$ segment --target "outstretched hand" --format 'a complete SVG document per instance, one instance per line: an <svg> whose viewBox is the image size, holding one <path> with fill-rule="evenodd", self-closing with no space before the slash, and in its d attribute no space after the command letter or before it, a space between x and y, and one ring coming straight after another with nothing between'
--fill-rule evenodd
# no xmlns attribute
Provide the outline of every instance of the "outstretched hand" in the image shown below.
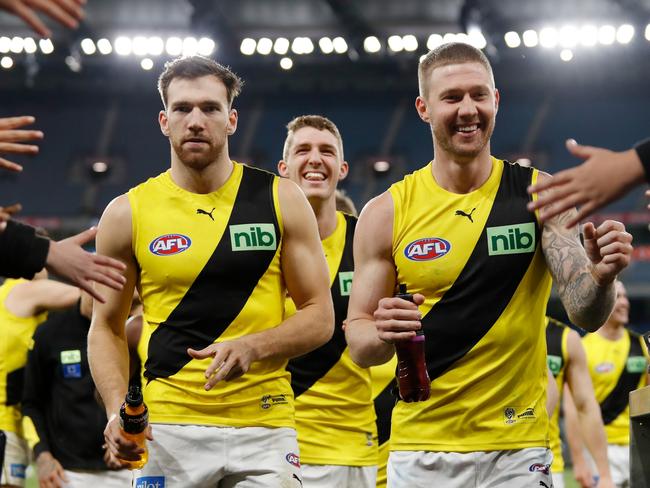
<svg viewBox="0 0 650 488"><path fill-rule="evenodd" d="M7 11L14 14L19 17L37 33L44 37L51 37L51 32L41 20L36 13L41 12L66 27L71 28L77 28L79 23L84 18L84 12L83 7L86 3L86 0L0 0L0 9Z"/></svg>
<svg viewBox="0 0 650 488"><path fill-rule="evenodd" d="M31 116L18 116L16 117L10 117L0 118L0 153L26 154L31 155L38 153L39 149L38 146L31 144L24 144L28 141L36 141L43 138L43 132L36 130L26 130L20 128L34 123L35 118ZM7 159L0 157L0 167L12 171L17 172L22 171L23 167L16 163Z"/></svg>

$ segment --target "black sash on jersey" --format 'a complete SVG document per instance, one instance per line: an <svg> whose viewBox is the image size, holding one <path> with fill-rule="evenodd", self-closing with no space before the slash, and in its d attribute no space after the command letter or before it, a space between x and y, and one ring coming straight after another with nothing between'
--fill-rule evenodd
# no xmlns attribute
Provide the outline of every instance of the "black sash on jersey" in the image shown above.
<svg viewBox="0 0 650 488"><path fill-rule="evenodd" d="M21 401L23 391L25 368L24 366L7 373L6 378L6 397L5 404L9 406L12 405L18 405Z"/></svg>
<svg viewBox="0 0 650 488"><path fill-rule="evenodd" d="M421 321L426 337L426 355L428 372L431 379L437 378L474 347L491 328L507 306L529 267L536 252L488 256L487 228L534 222L536 249L539 249L541 232L534 214L525 208L530 199L526 188L531 183L532 169L504 162L503 174L490 214L472 253L458 277L449 289ZM514 331L512 340L518 340Z"/></svg>
<svg viewBox="0 0 650 488"><path fill-rule="evenodd" d="M349 296L341 296L340 282L338 277L340 272L354 271L353 254L353 237L357 219L345 214L346 224L346 231L344 247L340 263L331 287L331 293L334 306L335 318L335 326L332 338L326 343L313 351L290 360L287 367L291 374L291 384L295 398L306 391L325 375L340 359L347 345L344 332L342 328L342 324L347 315Z"/></svg>
<svg viewBox="0 0 650 488"><path fill-rule="evenodd" d="M607 425L614 421L627 407L629 403L629 393L637 388L642 376L646 372L632 373L627 370L627 360L625 365L615 387L603 401L600 405L604 424ZM636 356L644 356L639 336L628 331L630 338L630 346L628 358Z"/></svg>
<svg viewBox="0 0 650 488"><path fill-rule="evenodd" d="M393 378L382 391L382 392L374 398L374 406L376 417L376 424L378 436L378 445L381 446L390 439L392 412L397 400L397 395L394 393L397 388L397 381Z"/></svg>
<svg viewBox="0 0 650 488"><path fill-rule="evenodd" d="M169 377L181 370L191 359L187 352L188 347L199 350L211 345L227 328L239 314L258 283L269 267L276 252L268 250L232 251L229 229L230 225L262 223L274 223L277 247L280 248L281 236L273 199L273 175L267 172L243 166L243 174L228 223L216 248L204 267L179 303L166 320L159 325L150 337L144 376L150 381L159 377Z"/></svg>
<svg viewBox="0 0 650 488"><path fill-rule="evenodd" d="M549 317L549 321L546 330L546 334L547 356L554 356L560 358L560 367L557 374L553 371L551 371L556 378L559 375L565 366L565 359L562 348L562 339L566 325Z"/></svg>

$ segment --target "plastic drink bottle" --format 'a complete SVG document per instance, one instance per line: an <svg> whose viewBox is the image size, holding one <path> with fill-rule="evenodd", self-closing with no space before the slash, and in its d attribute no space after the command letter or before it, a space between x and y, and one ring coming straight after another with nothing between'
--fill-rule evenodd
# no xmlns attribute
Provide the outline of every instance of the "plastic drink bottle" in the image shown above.
<svg viewBox="0 0 650 488"><path fill-rule="evenodd" d="M143 400L143 396L139 386L130 386L124 402L121 407L120 412L120 426L125 437L135 442L139 447L145 449L144 453L140 454L141 458L135 461L121 459L125 464L128 469L141 469L146 463L148 459L148 452L146 442L145 431L148 425L148 410Z"/></svg>

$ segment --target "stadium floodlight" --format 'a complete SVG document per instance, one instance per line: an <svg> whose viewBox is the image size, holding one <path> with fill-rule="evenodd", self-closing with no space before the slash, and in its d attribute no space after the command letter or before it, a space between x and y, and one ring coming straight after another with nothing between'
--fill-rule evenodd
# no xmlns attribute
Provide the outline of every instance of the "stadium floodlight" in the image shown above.
<svg viewBox="0 0 650 488"><path fill-rule="evenodd" d="M182 56L193 56L197 54L198 48L198 42L196 38L190 36L183 39L183 47Z"/></svg>
<svg viewBox="0 0 650 488"><path fill-rule="evenodd" d="M432 50L439 46L443 43L443 37L439 34L431 34L428 38L427 43L426 45L428 50Z"/></svg>
<svg viewBox="0 0 650 488"><path fill-rule="evenodd" d="M216 47L216 43L211 38L205 37L201 37L198 42L198 54L204 56L208 56L212 55Z"/></svg>
<svg viewBox="0 0 650 488"><path fill-rule="evenodd" d="M81 64L78 54L72 55L73 54L69 55L65 58L65 63L71 71L75 73L79 73L80 72L82 67Z"/></svg>
<svg viewBox="0 0 650 488"><path fill-rule="evenodd" d="M10 47L10 51L13 53L18 54L22 52L24 48L24 39L20 37L16 36L11 39Z"/></svg>
<svg viewBox="0 0 650 488"><path fill-rule="evenodd" d="M506 44L509 48L516 48L520 46L521 45L521 41L520 37L518 33L513 31L508 31L504 36L504 40Z"/></svg>
<svg viewBox="0 0 650 488"><path fill-rule="evenodd" d="M115 51L118 55L123 56L128 56L132 51L132 43L131 39L125 36L120 36L115 39L114 44Z"/></svg>
<svg viewBox="0 0 650 488"><path fill-rule="evenodd" d="M99 51L102 55L107 55L111 53L113 49L111 44L109 40L104 38L97 40L97 47Z"/></svg>
<svg viewBox="0 0 650 488"><path fill-rule="evenodd" d="M290 45L290 43L288 39L283 37L280 37L275 40L273 47L274 52L279 55L284 55L288 52Z"/></svg>
<svg viewBox="0 0 650 488"><path fill-rule="evenodd" d="M52 42L49 38L45 38L47 39L40 39L39 41L39 45L40 49L43 54L51 54L54 50L54 46Z"/></svg>
<svg viewBox="0 0 650 488"><path fill-rule="evenodd" d="M650 24L648 24L645 29L645 36L646 40L650 41Z"/></svg>
<svg viewBox="0 0 650 488"><path fill-rule="evenodd" d="M332 40L328 37L322 37L319 41L319 47L321 51L325 54L330 54L334 52L334 44Z"/></svg>
<svg viewBox="0 0 650 488"><path fill-rule="evenodd" d="M463 32L464 33L457 33L455 36L455 41L471 45L470 38L467 34Z"/></svg>
<svg viewBox="0 0 650 488"><path fill-rule="evenodd" d="M11 40L9 37L3 36L1 37L0 38L0 53L5 54L10 52Z"/></svg>
<svg viewBox="0 0 650 488"><path fill-rule="evenodd" d="M242 54L249 56L253 54L255 54L254 53L256 49L256 42L254 39L250 38L244 38L241 43L240 46L240 50Z"/></svg>
<svg viewBox="0 0 650 488"><path fill-rule="evenodd" d="M332 44L333 42L334 51L338 54L342 54L346 53L348 49L348 45L346 41L343 37L338 36L333 39Z"/></svg>
<svg viewBox="0 0 650 488"><path fill-rule="evenodd" d="M480 28L476 26L471 26L468 30L467 34L469 39L468 40L471 45L478 49L484 49L487 45L487 41L484 36Z"/></svg>
<svg viewBox="0 0 650 488"><path fill-rule="evenodd" d="M96 46L93 40L89 38L85 38L81 41L80 45L83 52L87 55L91 55L95 53L96 51Z"/></svg>
<svg viewBox="0 0 650 488"><path fill-rule="evenodd" d="M547 48L553 48L557 46L559 40L558 31L553 27L546 27L541 29L539 33L539 42L542 47Z"/></svg>
<svg viewBox="0 0 650 488"><path fill-rule="evenodd" d="M368 53L378 53L381 49L381 44L379 40L376 36L369 36L364 39L364 50Z"/></svg>
<svg viewBox="0 0 650 488"><path fill-rule="evenodd" d="M291 58L287 57L283 57L280 61L280 65L282 69L287 70L291 69L293 66L293 62Z"/></svg>
<svg viewBox="0 0 650 488"><path fill-rule="evenodd" d="M563 61L567 62L572 60L574 56L572 50L568 49L563 49L560 53L560 57Z"/></svg>
<svg viewBox="0 0 650 488"><path fill-rule="evenodd" d="M535 30L529 29L524 32L522 36L522 39L525 46L530 48L535 47L537 46L539 41L537 32Z"/></svg>
<svg viewBox="0 0 650 488"><path fill-rule="evenodd" d="M140 64L142 69L148 71L152 69L154 65L154 63L152 59L146 57L141 60Z"/></svg>
<svg viewBox="0 0 650 488"><path fill-rule="evenodd" d="M258 40L256 49L259 54L264 55L268 55L271 53L273 46L273 42L270 38L264 37L263 37Z"/></svg>
<svg viewBox="0 0 650 488"><path fill-rule="evenodd" d="M147 38L147 51L149 55L157 56L161 55L164 51L165 46L163 39L157 36Z"/></svg>
<svg viewBox="0 0 650 488"><path fill-rule="evenodd" d="M173 36L175 37L170 37L166 40L165 47L166 53L170 56L178 56L182 53L183 47L183 42L181 38Z"/></svg>
<svg viewBox="0 0 650 488"><path fill-rule="evenodd" d="M33 38L29 37L28 37L24 39L24 51L28 54L32 54L36 52L37 51L37 47L36 43Z"/></svg>
<svg viewBox="0 0 650 488"><path fill-rule="evenodd" d="M403 38L401 36L397 35L392 35L387 39L389 49L393 52L401 52L404 48Z"/></svg>
<svg viewBox="0 0 650 488"><path fill-rule="evenodd" d="M455 42L459 39L457 39L457 34L453 33L446 33L443 37L443 44L449 43L451 42Z"/></svg>
<svg viewBox="0 0 650 488"><path fill-rule="evenodd" d="M579 34L578 30L575 26L569 25L565 25L560 28L559 33L559 43L561 47L567 48L571 48L576 46L578 42Z"/></svg>
<svg viewBox="0 0 650 488"><path fill-rule="evenodd" d="M616 36L616 40L621 44L626 44L630 43L634 36L635 32L634 26L627 24L623 24L617 29Z"/></svg>
<svg viewBox="0 0 650 488"><path fill-rule="evenodd" d="M598 42L603 45L610 45L614 43L616 38L616 30L614 26L610 25L604 25L599 28L598 33Z"/></svg>
<svg viewBox="0 0 650 488"><path fill-rule="evenodd" d="M139 56L145 56L148 52L148 39L143 36L137 36L132 39L132 50L134 55Z"/></svg>
<svg viewBox="0 0 650 488"><path fill-rule="evenodd" d="M314 49L314 45L312 40L308 37L302 37L301 40L301 54L309 54L313 53Z"/></svg>
<svg viewBox="0 0 650 488"><path fill-rule="evenodd" d="M597 44L598 40L598 28L594 25L584 25L580 28L579 35L580 45L587 47L591 47Z"/></svg>
<svg viewBox="0 0 650 488"><path fill-rule="evenodd" d="M418 46L418 42L417 38L413 35L409 34L402 37L402 42L404 50L408 52L412 52L417 50Z"/></svg>
<svg viewBox="0 0 650 488"><path fill-rule="evenodd" d="M8 56L3 56L0 60L0 66L5 69L10 69L13 65L14 63L12 58Z"/></svg>

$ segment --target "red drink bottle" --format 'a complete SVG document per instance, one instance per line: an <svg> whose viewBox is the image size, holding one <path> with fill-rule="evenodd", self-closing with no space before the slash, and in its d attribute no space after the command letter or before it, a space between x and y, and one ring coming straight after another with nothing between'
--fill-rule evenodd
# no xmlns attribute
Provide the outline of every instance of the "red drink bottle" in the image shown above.
<svg viewBox="0 0 650 488"><path fill-rule="evenodd" d="M430 395L430 380L428 375L425 354L425 338L423 329L416 331L416 337L394 343L398 359L397 372L397 376L400 398L406 402L414 402L427 400ZM413 302L413 295L406 292L406 285L400 283L399 288L400 293L395 296L404 299Z"/></svg>

